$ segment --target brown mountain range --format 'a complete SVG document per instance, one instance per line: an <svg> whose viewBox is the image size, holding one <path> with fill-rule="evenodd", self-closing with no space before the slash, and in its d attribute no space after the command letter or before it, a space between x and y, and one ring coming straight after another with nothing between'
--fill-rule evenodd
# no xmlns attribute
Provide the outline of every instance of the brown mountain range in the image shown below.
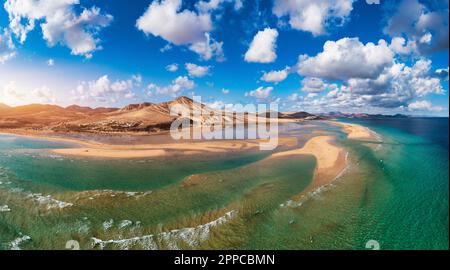
<svg viewBox="0 0 450 270"><path fill-rule="evenodd" d="M71 131L80 132L109 132L140 131L150 132L169 129L172 122L179 117L170 115L170 110L176 105L182 105L186 108L195 108L202 111L202 115L200 119L194 116L190 116L188 120L192 123L194 121L199 121L203 123L221 123L254 122L264 116L260 116L248 114L244 116L240 116L233 113L222 113L211 115L211 111L219 112L210 108L203 104L194 103L192 99L185 97L180 97L174 100L157 104L148 102L139 104L130 104L120 109L116 108L93 108L74 105L65 108L54 105L48 105L34 104L16 107L0 106L0 129L28 129L67 132ZM291 114L279 114L279 118L305 118L311 114L300 114L301 117Z"/></svg>

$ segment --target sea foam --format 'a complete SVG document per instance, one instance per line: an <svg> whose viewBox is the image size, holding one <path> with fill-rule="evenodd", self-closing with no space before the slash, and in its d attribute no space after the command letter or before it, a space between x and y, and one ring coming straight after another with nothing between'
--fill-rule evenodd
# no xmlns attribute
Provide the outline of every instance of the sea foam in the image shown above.
<svg viewBox="0 0 450 270"><path fill-rule="evenodd" d="M10 212L11 210L8 205L0 205L0 212Z"/></svg>
<svg viewBox="0 0 450 270"><path fill-rule="evenodd" d="M23 242L30 241L31 239L31 237L26 235L22 235L24 236L19 237L14 240L10 242L10 249L13 250L21 250L20 246Z"/></svg>
<svg viewBox="0 0 450 270"><path fill-rule="evenodd" d="M178 229L153 235L148 235L126 239L110 240L103 240L96 238L92 238L92 247L97 248L104 249L109 247L123 249L129 249L138 246L148 250L156 250L160 246L156 243L161 243L169 249L174 250L180 250L179 242L182 242L188 246L195 247L208 239L212 228L222 225L238 216L238 210L232 210L221 217L208 223L200 225L196 227Z"/></svg>
<svg viewBox="0 0 450 270"><path fill-rule="evenodd" d="M45 196L40 193L32 193L27 196L27 197L32 199L42 205L46 205L47 206L47 210L56 209L62 209L64 208L73 206L73 204L71 203L66 202L57 200L51 197L51 195L47 195Z"/></svg>

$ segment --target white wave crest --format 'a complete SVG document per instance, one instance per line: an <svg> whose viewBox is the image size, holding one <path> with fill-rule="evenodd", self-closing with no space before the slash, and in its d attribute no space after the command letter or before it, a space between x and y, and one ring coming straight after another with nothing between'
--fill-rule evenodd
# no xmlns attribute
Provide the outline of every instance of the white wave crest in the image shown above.
<svg viewBox="0 0 450 270"><path fill-rule="evenodd" d="M10 243L10 249L13 250L21 250L20 245L24 242L31 240L31 237L26 235L19 237L14 240Z"/></svg>
<svg viewBox="0 0 450 270"><path fill-rule="evenodd" d="M103 249L111 246L126 250L138 245L147 250L155 250L159 248L157 242L165 244L169 249L174 250L180 249L178 242L183 242L191 247L195 247L208 239L210 234L211 228L219 226L224 224L237 216L238 212L237 210L232 210L221 217L208 223L200 225L196 227L179 229L161 233L154 235L148 235L126 239L112 240L103 240L96 238L92 238L92 247Z"/></svg>
<svg viewBox="0 0 450 270"><path fill-rule="evenodd" d="M27 197L32 199L42 205L46 205L47 206L47 210L56 209L62 209L64 208L73 206L73 204L71 203L66 202L57 200L53 198L49 195L45 196L40 193L32 193L27 196Z"/></svg>

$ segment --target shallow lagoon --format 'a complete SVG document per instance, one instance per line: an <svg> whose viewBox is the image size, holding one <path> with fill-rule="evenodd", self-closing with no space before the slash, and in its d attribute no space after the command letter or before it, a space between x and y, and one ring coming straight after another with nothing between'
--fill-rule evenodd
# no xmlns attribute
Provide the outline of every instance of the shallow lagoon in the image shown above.
<svg viewBox="0 0 450 270"><path fill-rule="evenodd" d="M317 122L312 126L293 125L282 129L282 133L299 138L299 147L310 137L316 134L337 134L337 143L350 151L350 166L332 185L312 193L310 199L297 206L286 206L286 202L304 190L312 180L315 164L314 158L309 156L290 157L269 162L263 158L271 153L263 152L207 157L167 159L113 160L66 158L53 155L46 149L72 146L65 144L5 135L0 136L0 206L7 205L10 211L0 212L0 248L9 249L12 241L30 236L32 240L23 240L18 246L27 249L63 249L68 240L78 240L82 248L133 248L242 249L364 249L368 240L378 240L383 249L448 248L448 149L429 138L381 123L367 121L359 123L370 127L382 136L383 143L348 141L338 127ZM93 245L93 237L104 240L121 239L123 244ZM142 241L126 242L129 238L151 236L153 245L145 245Z"/></svg>

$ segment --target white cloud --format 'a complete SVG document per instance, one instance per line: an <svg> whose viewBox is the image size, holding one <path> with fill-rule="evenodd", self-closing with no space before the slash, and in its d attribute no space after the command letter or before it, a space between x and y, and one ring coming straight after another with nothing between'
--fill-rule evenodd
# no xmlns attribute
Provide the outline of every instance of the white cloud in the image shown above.
<svg viewBox="0 0 450 270"><path fill-rule="evenodd" d="M171 95L169 96L175 97L180 95L182 91L187 90L191 90L195 87L195 83L186 76L179 76L170 83L172 84L165 86L160 86L152 83L147 86L147 95L152 96L156 94Z"/></svg>
<svg viewBox="0 0 450 270"><path fill-rule="evenodd" d="M46 86L42 86L42 87L34 89L31 94L37 99L39 103L49 104L53 104L56 103L57 100L55 94Z"/></svg>
<svg viewBox="0 0 450 270"><path fill-rule="evenodd" d="M261 78L261 80L267 82L278 83L285 80L287 77L290 71L290 68L285 68L285 69L277 71L271 71L263 74L263 75Z"/></svg>
<svg viewBox="0 0 450 270"><path fill-rule="evenodd" d="M417 0L404 0L396 6L396 10L388 20L383 32L393 37L406 37L408 45L411 48L410 53L421 54L426 54L449 49L449 33L448 29L449 23L449 12L448 1L437 1L428 7L422 4Z"/></svg>
<svg viewBox="0 0 450 270"><path fill-rule="evenodd" d="M30 90L14 81L10 81L9 83L4 86L2 91L0 91L0 102L8 104L12 106L24 105L33 103L54 104L58 101L57 100L55 93L48 87L44 85L40 87Z"/></svg>
<svg viewBox="0 0 450 270"><path fill-rule="evenodd" d="M308 78L304 78L301 82L302 88L301 90L305 92L312 93L318 93L322 92L326 90L331 90L331 91L336 89L339 87L335 84L331 84L325 83L322 79L313 77L306 77Z"/></svg>
<svg viewBox="0 0 450 270"><path fill-rule="evenodd" d="M166 70L170 72L176 72L178 69L178 64L174 63L172 64L170 64L166 66Z"/></svg>
<svg viewBox="0 0 450 270"><path fill-rule="evenodd" d="M169 43L167 44L163 47L160 49L160 53L161 52L163 53L168 51L172 49L172 45Z"/></svg>
<svg viewBox="0 0 450 270"><path fill-rule="evenodd" d="M25 42L29 32L35 28L35 24L39 23L42 30L43 37L47 42L50 47L59 44L69 47L73 55L82 55L88 58L92 57L92 53L102 47L99 46L100 40L98 37L99 31L110 24L113 18L110 14L101 14L99 7L92 7L89 9L82 7L80 15L76 13L75 6L79 4L79 0L66 0L62 1L46 0L37 1L31 0L7 0L4 5L5 9L8 13L10 22L9 26L12 32L19 38L21 43Z"/></svg>
<svg viewBox="0 0 450 270"><path fill-rule="evenodd" d="M208 60L215 56L219 60L223 60L223 42L218 42L211 38L209 33L213 30L213 25L210 12L197 12L185 9L181 10L182 4L182 0L156 0L151 3L143 15L137 20L136 24L137 28L147 34L162 38L171 43L177 45L188 45L189 49L200 55L203 59Z"/></svg>
<svg viewBox="0 0 450 270"><path fill-rule="evenodd" d="M345 110L362 110L367 111L374 108L387 109L399 109L407 107L411 103L428 95L441 95L445 93L440 80L431 70L431 61L427 59L420 59L411 66L408 66L402 63L396 63L389 67L386 67L378 77L374 78L352 78L342 81L342 87L333 87L329 89L326 95L317 97L311 100L300 100L297 105L316 111ZM321 88L321 83L317 83L317 88Z"/></svg>
<svg viewBox="0 0 450 270"><path fill-rule="evenodd" d="M261 99L266 99L270 96L273 89L273 87L260 87L252 91L245 93L245 96L256 97L254 98Z"/></svg>
<svg viewBox="0 0 450 270"><path fill-rule="evenodd" d="M449 81L449 67L445 68L447 69L437 69L435 72L435 76L443 80L448 81Z"/></svg>
<svg viewBox="0 0 450 270"><path fill-rule="evenodd" d="M358 38L344 38L337 41L327 41L324 45L322 52L313 57L305 55L301 55L297 64L298 72L302 76L315 77L332 80L354 78L377 78L383 70L393 64L394 55L384 40L381 40L376 44L370 42L366 44L361 43Z"/></svg>
<svg viewBox="0 0 450 270"><path fill-rule="evenodd" d="M24 91L20 91L18 88L17 83L14 81L10 81L10 82L6 84L3 88L3 90L0 96L0 102L10 105L14 106L23 103L26 96L26 94Z"/></svg>
<svg viewBox="0 0 450 270"><path fill-rule="evenodd" d="M202 0L202 1L197 2L195 6L196 6L197 10L202 13L209 13L220 8L223 3L230 3L234 2L234 9L236 10L240 10L238 9L242 8L243 4L242 0L212 0L206 1Z"/></svg>
<svg viewBox="0 0 450 270"><path fill-rule="evenodd" d="M414 46L416 45L407 42L405 38L401 37L394 37L393 39L392 37L391 43L389 46L390 49L397 54L402 55L409 55L413 50L414 52Z"/></svg>
<svg viewBox="0 0 450 270"><path fill-rule="evenodd" d="M54 66L55 64L55 63L54 59L48 59L46 62L48 66Z"/></svg>
<svg viewBox="0 0 450 270"><path fill-rule="evenodd" d="M142 81L142 76L140 74L136 74L131 76L133 77L131 78L133 82L135 87L141 87Z"/></svg>
<svg viewBox="0 0 450 270"><path fill-rule="evenodd" d="M223 101L217 100L213 102L211 102L206 104L208 107L213 109L218 110L224 109L225 105L225 103Z"/></svg>
<svg viewBox="0 0 450 270"><path fill-rule="evenodd" d="M275 61L277 57L276 52L276 43L278 35L278 31L275 29L267 28L262 31L259 31L254 37L252 41L248 50L245 55L245 61L249 62L266 63L270 63Z"/></svg>
<svg viewBox="0 0 450 270"><path fill-rule="evenodd" d="M326 34L327 27L331 25L342 25L348 18L353 8L352 5L355 0L275 0L273 9L273 13L278 17L288 17L290 26L294 29L310 32L315 36Z"/></svg>
<svg viewBox="0 0 450 270"><path fill-rule="evenodd" d="M290 101L299 101L301 98L298 93L294 93L290 95L289 94L288 99Z"/></svg>
<svg viewBox="0 0 450 270"><path fill-rule="evenodd" d="M205 33L210 32L213 28L212 22L209 14L198 14L192 11L185 10L178 12L181 8L182 0L165 0L159 1L157 0L152 2L146 11L137 21L137 27L145 33L160 37L176 45L181 45L190 44L202 41Z"/></svg>
<svg viewBox="0 0 450 270"><path fill-rule="evenodd" d="M223 42L219 42L211 38L209 33L205 33L205 39L202 41L196 42L189 46L189 49L196 53L200 55L202 59L206 60L210 60L213 57L215 57L216 61L221 62L225 61L225 58L223 50Z"/></svg>
<svg viewBox="0 0 450 270"><path fill-rule="evenodd" d="M195 77L200 78L205 76L209 74L210 70L210 67L208 66L201 66L191 63L186 63L185 66L186 70L187 70L190 77Z"/></svg>
<svg viewBox="0 0 450 270"><path fill-rule="evenodd" d="M230 90L228 89L223 88L222 91L223 94L229 94L230 92Z"/></svg>
<svg viewBox="0 0 450 270"><path fill-rule="evenodd" d="M417 102L413 102L408 105L408 110L413 111L438 111L436 112L442 111L445 109L439 106L434 106L428 101L415 101Z"/></svg>
<svg viewBox="0 0 450 270"><path fill-rule="evenodd" d="M88 81L83 81L79 82L75 90L72 91L72 100L77 101L88 101L107 102L112 99L116 100L123 97L126 98L133 98L135 95L133 91L134 87L140 87L142 80L141 75L133 75L130 79L126 80L119 80L111 81L108 75L103 75L96 80Z"/></svg>
<svg viewBox="0 0 450 270"><path fill-rule="evenodd" d="M16 53L15 47L12 40L10 32L6 29L5 28L2 34L1 29L0 27L0 64L2 64L6 62L12 58L15 57Z"/></svg>

